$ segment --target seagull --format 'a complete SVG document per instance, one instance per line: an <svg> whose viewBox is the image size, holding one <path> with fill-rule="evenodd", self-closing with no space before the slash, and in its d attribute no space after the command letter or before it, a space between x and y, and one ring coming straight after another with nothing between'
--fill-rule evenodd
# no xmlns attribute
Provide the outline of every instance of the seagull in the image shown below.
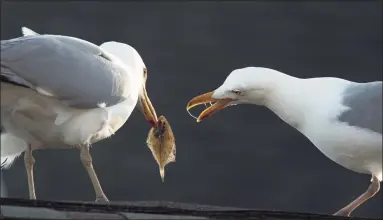
<svg viewBox="0 0 383 220"><path fill-rule="evenodd" d="M290 125L308 138L322 153L335 162L344 167L359 173L372 175L370 187L356 199L334 214L338 216L349 216L351 212L378 192L382 181L382 81L359 83L333 77L301 78L294 77L272 69L261 67L245 67L231 72L222 85L213 91L198 96L190 100L186 107L188 112L193 106L209 103L214 103L206 109L195 119L200 122L226 107L239 104L253 104L266 107L276 114L279 118Z"/></svg>
<svg viewBox="0 0 383 220"><path fill-rule="evenodd" d="M143 114L150 125L155 129L158 121L156 112L146 91L147 69L140 55L133 47L123 43L111 41L103 43L99 46L79 38L57 35L39 34L23 26L22 31L24 36L7 40L1 40L1 121L2 127L5 131L1 134L1 158L2 168L9 168L15 159L24 152L24 160L27 173L30 199L36 199L33 171L35 161L32 155L32 150L49 148L58 149L64 149L75 148L79 149L81 161L87 172L93 185L97 203L109 203L100 184L92 164L92 158L89 151L91 144L109 137L115 133L127 120L136 106Z"/></svg>

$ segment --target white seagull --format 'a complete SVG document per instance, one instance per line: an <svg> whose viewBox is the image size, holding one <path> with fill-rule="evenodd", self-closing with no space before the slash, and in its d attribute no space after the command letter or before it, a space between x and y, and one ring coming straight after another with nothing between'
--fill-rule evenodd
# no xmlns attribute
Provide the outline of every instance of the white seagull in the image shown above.
<svg viewBox="0 0 383 220"><path fill-rule="evenodd" d="M382 179L382 81L359 83L331 77L324 77L301 79L271 69L258 67L248 67L232 71L221 86L215 90L193 98L187 105L187 110L195 106L212 102L213 104L202 112L197 119L198 122L210 116L214 113L230 105L243 104L254 104L267 107L283 120L302 133L324 154L329 158L344 167L357 172L372 175L371 184L367 190L356 199L333 215L349 216L354 209L376 194L379 190Z"/></svg>
<svg viewBox="0 0 383 220"><path fill-rule="evenodd" d="M145 86L147 77L147 69L141 57L135 49L129 45L117 42L107 42L98 46L87 41L72 37L56 35L40 35L26 27L22 28L24 36L8 40L1 40L1 124L5 131L1 136L1 156L2 168L10 167L11 163L24 151L24 159L28 178L29 194L30 199L36 199L33 174L34 159L32 155L32 150L46 148L78 148L80 152L80 158L92 182L96 196L96 202L108 202L93 167L89 148L91 144L111 136L125 123L138 103L138 107L152 127L156 127L158 120L156 113L147 94Z"/></svg>

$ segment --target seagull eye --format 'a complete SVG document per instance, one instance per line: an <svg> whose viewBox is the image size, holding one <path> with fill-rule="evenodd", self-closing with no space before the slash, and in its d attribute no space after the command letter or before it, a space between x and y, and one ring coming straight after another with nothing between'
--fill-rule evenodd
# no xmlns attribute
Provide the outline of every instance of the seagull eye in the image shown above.
<svg viewBox="0 0 383 220"><path fill-rule="evenodd" d="M242 91L237 89L233 90L231 92L237 95L242 95Z"/></svg>
<svg viewBox="0 0 383 220"><path fill-rule="evenodd" d="M143 72L145 77L147 77L147 68L143 68Z"/></svg>

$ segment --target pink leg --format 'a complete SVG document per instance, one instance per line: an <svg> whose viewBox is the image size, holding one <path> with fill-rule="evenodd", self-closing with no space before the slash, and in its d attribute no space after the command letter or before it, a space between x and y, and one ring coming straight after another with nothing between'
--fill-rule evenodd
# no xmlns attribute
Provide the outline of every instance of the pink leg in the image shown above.
<svg viewBox="0 0 383 220"><path fill-rule="evenodd" d="M96 197L96 203L109 203L109 201L107 197L105 195L100 184L97 176L94 170L92 163L92 158L89 151L89 147L87 146L81 146L80 149L80 157L83 164L90 178L95 191Z"/></svg>
<svg viewBox="0 0 383 220"><path fill-rule="evenodd" d="M24 161L27 174L29 191L29 195L30 199L35 200L36 200L35 188L34 183L34 178L33 171L35 160L33 157L32 153L32 149L30 145L27 150L24 153Z"/></svg>
<svg viewBox="0 0 383 220"><path fill-rule="evenodd" d="M372 197L379 191L380 187L380 182L374 175L372 178L372 182L368 189L361 195L359 197L343 208L335 213L334 215L339 216L350 216L351 213L359 206L365 202L370 198Z"/></svg>

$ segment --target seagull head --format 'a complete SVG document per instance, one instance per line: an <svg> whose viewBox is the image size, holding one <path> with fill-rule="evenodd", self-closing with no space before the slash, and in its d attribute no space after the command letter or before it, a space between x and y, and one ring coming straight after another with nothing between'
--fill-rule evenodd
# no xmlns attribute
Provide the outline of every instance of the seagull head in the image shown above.
<svg viewBox="0 0 383 220"><path fill-rule="evenodd" d="M100 45L102 49L112 55L116 60L116 62L121 62L123 66L127 68L131 72L130 76L134 79L134 83L130 84L129 88L127 88L129 93L133 89L138 89L139 98L137 107L145 117L146 119L153 127L157 125L158 119L155 110L147 93L146 87L146 83L148 71L144 63L142 58L136 50L131 46L127 44L112 41L110 42L106 42Z"/></svg>
<svg viewBox="0 0 383 220"><path fill-rule="evenodd" d="M284 74L275 70L259 67L245 67L247 68L237 69L231 72L226 79L223 84L213 91L197 96L190 100L186 107L188 111L194 107L202 104L211 103L212 105L206 109L198 116L197 121L198 122L229 106L240 104L249 104L264 105L270 92L272 92L276 85L274 82Z"/></svg>

